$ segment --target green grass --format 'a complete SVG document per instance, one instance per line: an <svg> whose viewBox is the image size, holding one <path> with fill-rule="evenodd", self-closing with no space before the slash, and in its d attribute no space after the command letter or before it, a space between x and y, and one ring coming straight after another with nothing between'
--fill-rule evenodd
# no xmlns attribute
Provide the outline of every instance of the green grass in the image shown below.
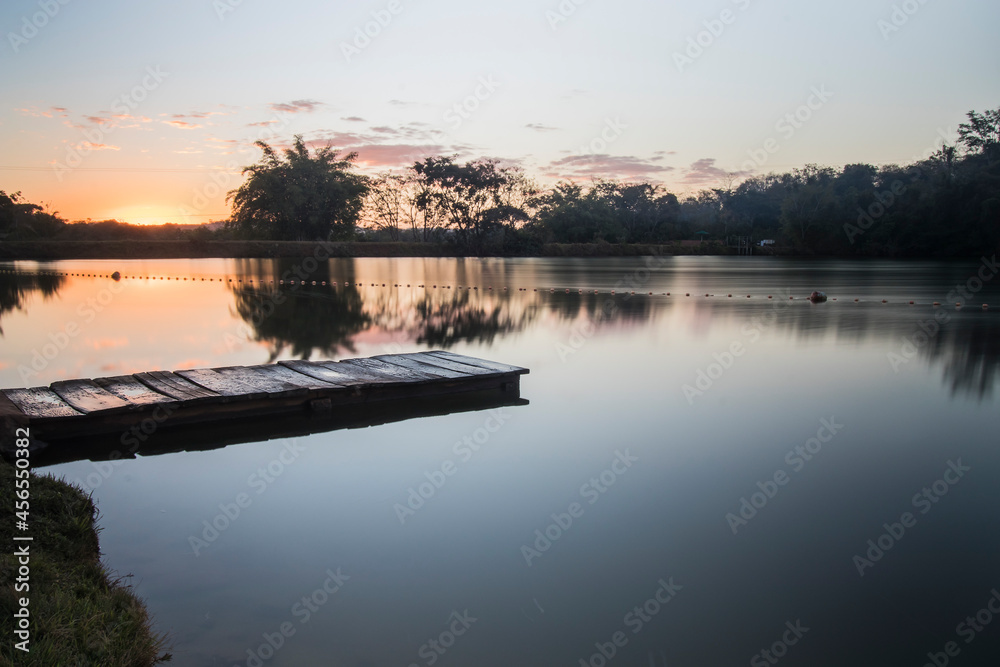
<svg viewBox="0 0 1000 667"><path fill-rule="evenodd" d="M0 613L7 619L0 643L0 665L18 665L48 667L84 665L126 667L143 667L170 660L169 654L163 654L166 638L153 634L147 609L128 584L107 570L100 561L97 520L99 514L90 496L78 487L48 476L30 475L30 529L22 534L32 536L34 541L14 543L13 538L15 520L14 467L0 459L0 538L3 542L0 558ZM17 600L27 594L15 591L13 586L18 564L14 553L15 545L30 544L30 586L31 640L28 654L16 649L11 620L19 607Z"/></svg>

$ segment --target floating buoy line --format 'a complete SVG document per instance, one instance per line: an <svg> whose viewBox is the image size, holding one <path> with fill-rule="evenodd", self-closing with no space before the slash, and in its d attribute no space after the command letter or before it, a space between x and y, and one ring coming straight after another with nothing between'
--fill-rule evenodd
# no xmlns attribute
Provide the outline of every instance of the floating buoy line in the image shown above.
<svg viewBox="0 0 1000 667"><path fill-rule="evenodd" d="M540 292L591 295L666 297L677 299L710 298L734 299L745 295L730 293L722 294L705 293L693 296L691 292L666 292L606 289L562 288L549 287L519 288L484 286L445 285L417 283L392 283L309 280L303 279L258 279L235 277L188 277L123 274L118 271L112 273L61 271L19 271L8 269L0 269L0 274L27 276L73 277L110 279L117 282L134 280L139 281L212 282L238 285L321 286L367 288L412 288L430 290L443 290L497 292ZM926 302L904 299L895 300L872 298L847 298L841 300L856 303L879 303L887 305L897 305L943 307L940 301ZM774 294L762 295L746 294L745 299L775 300ZM809 296L788 296L791 301L811 302ZM954 303L955 309L974 308L974 304ZM990 310L992 306L984 302L980 308L985 311ZM837 302L839 297L830 297L828 301Z"/></svg>

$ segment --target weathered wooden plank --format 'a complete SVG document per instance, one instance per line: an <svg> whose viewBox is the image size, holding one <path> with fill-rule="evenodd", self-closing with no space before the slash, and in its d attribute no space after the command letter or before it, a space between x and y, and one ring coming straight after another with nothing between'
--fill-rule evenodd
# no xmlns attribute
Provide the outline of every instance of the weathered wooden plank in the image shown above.
<svg viewBox="0 0 1000 667"><path fill-rule="evenodd" d="M150 405L176 402L176 399L153 390L131 375L97 378L93 381L109 392L125 400L134 405Z"/></svg>
<svg viewBox="0 0 1000 667"><path fill-rule="evenodd" d="M92 381L84 379L54 382L50 385L50 389L57 394L68 404L79 412L87 414L97 412L126 410L133 406L129 402L107 391Z"/></svg>
<svg viewBox="0 0 1000 667"><path fill-rule="evenodd" d="M190 382L184 378L167 371L151 371L153 372L135 374L135 378L152 389L156 391L180 400L189 401L201 399L222 398L220 395Z"/></svg>
<svg viewBox="0 0 1000 667"><path fill-rule="evenodd" d="M341 362L326 361L316 362L336 372L352 378L357 382L365 384L379 384L400 383L401 381L397 376L375 371L355 364Z"/></svg>
<svg viewBox="0 0 1000 667"><path fill-rule="evenodd" d="M331 390L344 387L343 385L327 382L294 370L286 366L279 364L269 364L250 367L265 375L296 386L311 390Z"/></svg>
<svg viewBox="0 0 1000 667"><path fill-rule="evenodd" d="M361 367L360 368L392 377L396 377L400 380L410 382L421 382L440 378L438 376L427 373L406 368L375 359L367 358L353 359L344 360L340 363Z"/></svg>
<svg viewBox="0 0 1000 667"><path fill-rule="evenodd" d="M304 396L308 393L309 389L285 381L261 371L259 367L226 367L213 369L217 373L226 378L235 380L256 390L277 397Z"/></svg>
<svg viewBox="0 0 1000 667"><path fill-rule="evenodd" d="M502 372L524 374L529 373L528 369L490 361L446 351L431 351L428 354L459 362L464 363Z"/></svg>
<svg viewBox="0 0 1000 667"><path fill-rule="evenodd" d="M496 370L487 368L480 366L475 366L459 362L429 353L413 353L406 356L425 364L445 368L467 374L472 375L494 375L502 372Z"/></svg>
<svg viewBox="0 0 1000 667"><path fill-rule="evenodd" d="M178 371L174 373L198 385L216 393L230 398L251 399L257 399L266 397L268 392L257 390L252 386L235 378L222 375L212 369L193 369Z"/></svg>
<svg viewBox="0 0 1000 667"><path fill-rule="evenodd" d="M474 373L468 372L463 372L441 366L431 365L426 363L422 363L413 357L416 355L381 355L373 358L384 362L422 373L449 379L464 378L470 377Z"/></svg>
<svg viewBox="0 0 1000 667"><path fill-rule="evenodd" d="M370 384L370 380L361 379L354 375L348 375L343 372L319 363L299 360L285 360L277 363L294 371L325 382L345 387Z"/></svg>
<svg viewBox="0 0 1000 667"><path fill-rule="evenodd" d="M37 388L11 389L4 389L3 393L25 414L34 418L77 417L84 415L68 404L57 394L46 387L35 387Z"/></svg>

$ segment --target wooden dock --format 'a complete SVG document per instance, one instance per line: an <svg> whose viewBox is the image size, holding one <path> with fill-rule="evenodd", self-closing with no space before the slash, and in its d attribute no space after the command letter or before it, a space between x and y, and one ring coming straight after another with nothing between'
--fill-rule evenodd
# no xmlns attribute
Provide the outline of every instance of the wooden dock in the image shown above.
<svg viewBox="0 0 1000 667"><path fill-rule="evenodd" d="M520 378L528 369L443 351L432 351L336 361L283 361L269 365L149 372L113 377L59 381L47 387L0 389L0 415L10 435L17 426L29 426L32 440L40 450L34 464L91 458L114 458L185 449L204 449L228 444L388 422L411 417L526 403L520 399ZM10 456L13 443L4 435L3 454Z"/></svg>

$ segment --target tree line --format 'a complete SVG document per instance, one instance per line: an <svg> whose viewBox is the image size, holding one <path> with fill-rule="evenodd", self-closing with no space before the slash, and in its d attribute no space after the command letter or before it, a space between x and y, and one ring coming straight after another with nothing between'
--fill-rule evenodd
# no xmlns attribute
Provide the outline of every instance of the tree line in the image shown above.
<svg viewBox="0 0 1000 667"><path fill-rule="evenodd" d="M357 154L341 157L328 146L311 155L299 136L283 159L262 142L263 161L247 168L248 182L230 194L235 211L226 231L240 238L276 238L305 240L322 231L328 238L351 239L360 227L366 237L392 241L452 243L468 254L529 254L549 243L664 243L700 239L723 241L733 237L775 241L785 252L806 254L947 257L972 255L1000 245L1000 109L970 113L959 127L958 145L941 147L930 156L907 165L848 164L840 169L811 165L786 172L752 176L680 198L655 183L595 180L587 184L565 181L542 190L518 167L491 158L459 163L455 157L437 156L414 162L405 172L364 177L351 170Z"/></svg>
<svg viewBox="0 0 1000 667"><path fill-rule="evenodd" d="M378 240L451 244L465 254L531 254L550 243L657 244L704 239L723 242L734 237L775 241L779 251L796 254L948 257L974 255L1000 246L1000 108L980 113L972 110L959 128L959 141L909 165L849 164L841 168L808 165L787 172L728 179L723 185L680 197L653 183L598 179L585 184L565 180L543 190L517 166L490 158L459 163L455 156L433 156L413 163L403 172L366 176L355 171L356 153L341 154L329 146L310 151L300 135L282 152L261 141L262 159L244 169L245 182L227 195L234 212L221 230L192 230L177 226L154 234L159 238L300 240ZM150 238L154 233L129 232L108 221L83 227L71 225L36 205L0 192L0 236L11 238Z"/></svg>

